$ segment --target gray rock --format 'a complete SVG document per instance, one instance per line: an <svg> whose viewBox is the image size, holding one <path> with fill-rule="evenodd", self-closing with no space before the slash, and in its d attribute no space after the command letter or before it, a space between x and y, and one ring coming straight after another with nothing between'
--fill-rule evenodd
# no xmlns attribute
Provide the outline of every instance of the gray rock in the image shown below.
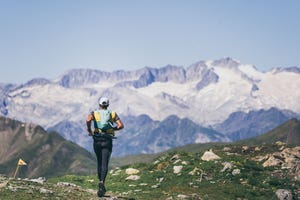
<svg viewBox="0 0 300 200"><path fill-rule="evenodd" d="M136 175L132 175L128 176L125 180L131 180L135 181L140 179L140 176Z"/></svg>
<svg viewBox="0 0 300 200"><path fill-rule="evenodd" d="M187 195L186 195L181 194L177 195L177 198L182 200L185 199L189 199L191 198Z"/></svg>
<svg viewBox="0 0 300 200"><path fill-rule="evenodd" d="M221 158L217 155L211 150L207 151L206 151L201 158L202 160L206 161L210 161L219 159Z"/></svg>
<svg viewBox="0 0 300 200"><path fill-rule="evenodd" d="M40 188L39 192L42 194L51 194L54 192L52 191L44 188Z"/></svg>
<svg viewBox="0 0 300 200"><path fill-rule="evenodd" d="M138 174L140 171L137 169L131 168L127 168L125 171L125 172L127 175L131 175Z"/></svg>
<svg viewBox="0 0 300 200"><path fill-rule="evenodd" d="M283 189L279 189L275 192L277 193L275 193L279 200L292 200L293 198L292 194L290 190Z"/></svg>
<svg viewBox="0 0 300 200"><path fill-rule="evenodd" d="M226 162L222 163L224 166L222 170L220 171L223 172L227 170L230 170L233 166L234 165L230 162Z"/></svg>
<svg viewBox="0 0 300 200"><path fill-rule="evenodd" d="M274 166L282 165L283 161L273 156L270 156L267 161L266 160L263 164L263 167L267 167Z"/></svg>
<svg viewBox="0 0 300 200"><path fill-rule="evenodd" d="M41 184L45 183L46 182L46 178L44 177L40 177L36 179L29 179L29 181L34 182Z"/></svg>
<svg viewBox="0 0 300 200"><path fill-rule="evenodd" d="M240 169L235 169L232 171L232 175L235 175L233 176L240 174Z"/></svg>
<svg viewBox="0 0 300 200"><path fill-rule="evenodd" d="M173 173L175 174L179 174L182 170L183 166L181 165L179 166L174 166L173 169Z"/></svg>
<svg viewBox="0 0 300 200"><path fill-rule="evenodd" d="M55 185L62 187L81 187L76 185L76 184L65 182L59 182Z"/></svg>

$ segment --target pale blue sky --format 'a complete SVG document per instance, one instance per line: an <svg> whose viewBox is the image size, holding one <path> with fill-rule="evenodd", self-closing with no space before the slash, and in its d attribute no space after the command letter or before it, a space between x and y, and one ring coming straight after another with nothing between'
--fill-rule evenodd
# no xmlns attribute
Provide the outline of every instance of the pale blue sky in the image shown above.
<svg viewBox="0 0 300 200"><path fill-rule="evenodd" d="M300 57L299 53L300 41L300 1L296 0L146 0L97 0L0 0L0 82L13 83L24 83L32 78L41 77L52 79L73 68L87 68L98 69L106 71L139 69L146 66L153 67L162 67L169 64L187 67L191 64L201 60L210 60L231 57L245 64L254 64L261 72L276 67L300 66Z"/></svg>

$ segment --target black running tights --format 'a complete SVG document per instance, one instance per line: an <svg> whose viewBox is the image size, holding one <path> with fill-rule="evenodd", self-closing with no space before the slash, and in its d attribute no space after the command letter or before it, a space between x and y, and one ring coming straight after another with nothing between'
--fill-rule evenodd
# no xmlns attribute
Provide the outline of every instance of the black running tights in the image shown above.
<svg viewBox="0 0 300 200"><path fill-rule="evenodd" d="M112 150L112 140L110 139L104 138L97 141L94 141L93 147L94 145L94 151L96 155L97 159L97 168L99 181L101 181L105 182L108 170L108 166Z"/></svg>

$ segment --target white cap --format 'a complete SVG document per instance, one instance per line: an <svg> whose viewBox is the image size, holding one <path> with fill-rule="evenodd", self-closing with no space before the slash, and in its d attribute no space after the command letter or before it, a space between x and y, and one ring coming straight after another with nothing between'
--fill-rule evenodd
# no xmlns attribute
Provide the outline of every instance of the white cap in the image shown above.
<svg viewBox="0 0 300 200"><path fill-rule="evenodd" d="M104 106L109 106L109 99L106 97L101 97L99 101L99 105Z"/></svg>

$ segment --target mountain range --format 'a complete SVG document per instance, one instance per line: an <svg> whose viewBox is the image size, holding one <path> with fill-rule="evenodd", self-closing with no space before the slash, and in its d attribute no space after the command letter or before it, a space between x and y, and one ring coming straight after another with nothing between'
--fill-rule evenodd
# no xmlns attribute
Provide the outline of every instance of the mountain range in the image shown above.
<svg viewBox="0 0 300 200"><path fill-rule="evenodd" d="M17 85L6 83L0 84L0 109L1 115L26 122L31 122L40 125L47 130L55 130L67 139L72 141L91 151L91 141L85 130L85 119L88 113L97 108L97 102L100 96L107 96L111 101L110 109L115 110L125 123L125 128L116 135L120 138L115 141L115 156L144 153L156 153L177 146L193 143L202 143L210 141L234 141L259 135L294 117L299 119L300 109L298 102L300 98L300 69L296 67L278 68L265 72L260 72L253 65L243 64L236 60L229 58L223 58L215 61L201 61L186 67L170 65L159 68L146 67L141 69L130 71L122 70L111 72L89 69L74 69L53 80L49 80L42 78L35 78L23 84Z"/></svg>

